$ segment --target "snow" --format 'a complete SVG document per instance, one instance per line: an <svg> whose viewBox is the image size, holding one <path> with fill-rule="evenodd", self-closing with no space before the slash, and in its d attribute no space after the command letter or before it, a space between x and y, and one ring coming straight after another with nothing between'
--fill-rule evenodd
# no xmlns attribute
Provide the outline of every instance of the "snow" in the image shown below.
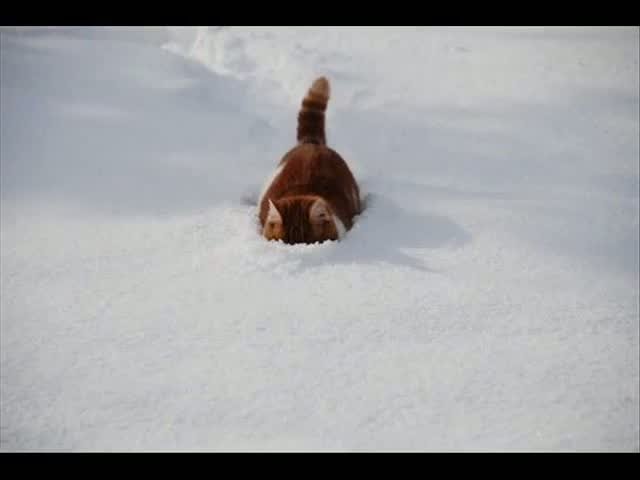
<svg viewBox="0 0 640 480"><path fill-rule="evenodd" d="M4 28L0 30L1 275L0 296L0 447L1 451L298 450L331 451L639 451L639 28L228 28ZM267 243L258 236L255 201L283 153L293 145L298 104L310 83L319 73L329 76L332 88L327 127L329 143L348 159L362 185L367 208L343 241L310 246Z"/></svg>

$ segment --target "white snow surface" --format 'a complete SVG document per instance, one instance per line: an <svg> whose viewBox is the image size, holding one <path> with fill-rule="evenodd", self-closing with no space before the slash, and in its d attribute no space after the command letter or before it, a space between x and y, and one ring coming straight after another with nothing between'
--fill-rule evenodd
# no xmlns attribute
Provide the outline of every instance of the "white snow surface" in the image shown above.
<svg viewBox="0 0 640 480"><path fill-rule="evenodd" d="M5 451L291 451L639 451L639 28L630 28L318 28L123 28L78 28L4 28L0 30L1 238L0 450ZM297 108L312 80L326 74L333 90L326 121L329 143L347 159L362 185L368 207L342 242L292 246L265 241L258 235L255 200L283 153L294 145Z"/></svg>

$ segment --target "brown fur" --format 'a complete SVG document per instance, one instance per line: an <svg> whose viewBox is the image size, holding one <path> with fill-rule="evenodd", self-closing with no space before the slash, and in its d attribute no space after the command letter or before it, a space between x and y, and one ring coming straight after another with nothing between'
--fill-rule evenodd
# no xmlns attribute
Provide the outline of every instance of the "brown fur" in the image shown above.
<svg viewBox="0 0 640 480"><path fill-rule="evenodd" d="M326 144L325 129L325 113L328 103L330 90L328 81L325 77L321 77L314 81L311 87L304 98L298 116L297 139L299 143L315 143Z"/></svg>
<svg viewBox="0 0 640 480"><path fill-rule="evenodd" d="M297 145L284 155L279 164L283 169L268 187L261 201L259 215L264 237L270 240L281 240L287 243L312 243L338 239L338 229L333 218L339 219L347 231L353 227L353 217L360 213L360 192L356 181L344 159L336 152L326 145L325 126L325 113L329 96L329 82L322 76L315 81L302 102L298 116ZM275 216L267 221L270 208L270 200L276 209Z"/></svg>

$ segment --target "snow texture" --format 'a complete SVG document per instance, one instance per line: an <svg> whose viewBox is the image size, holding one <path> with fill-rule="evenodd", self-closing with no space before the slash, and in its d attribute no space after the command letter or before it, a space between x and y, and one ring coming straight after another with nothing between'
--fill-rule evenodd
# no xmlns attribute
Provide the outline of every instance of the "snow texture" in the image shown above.
<svg viewBox="0 0 640 480"><path fill-rule="evenodd" d="M4 28L0 30L1 112L1 338L1 451L225 451L639 451L639 101L639 28L227 28L83 28ZM327 128L329 143L349 161L363 187L367 208L342 242L292 246L263 241L258 234L255 200L283 153L293 145L298 105L312 79L326 74L332 86Z"/></svg>

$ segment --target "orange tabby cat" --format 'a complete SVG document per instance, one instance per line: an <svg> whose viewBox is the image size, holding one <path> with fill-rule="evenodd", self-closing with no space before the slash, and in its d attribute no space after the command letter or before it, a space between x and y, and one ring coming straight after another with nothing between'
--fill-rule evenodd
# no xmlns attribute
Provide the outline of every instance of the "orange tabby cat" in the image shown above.
<svg viewBox="0 0 640 480"><path fill-rule="evenodd" d="M298 144L282 158L271 182L266 187L259 201L259 214L263 236L269 240L281 240L287 244L323 242L327 240L339 240L353 225L353 217L360 213L360 192L354 176L341 156L326 145L325 126L325 115L330 91L328 79L321 77L314 81L303 100L298 116L297 137Z"/></svg>

